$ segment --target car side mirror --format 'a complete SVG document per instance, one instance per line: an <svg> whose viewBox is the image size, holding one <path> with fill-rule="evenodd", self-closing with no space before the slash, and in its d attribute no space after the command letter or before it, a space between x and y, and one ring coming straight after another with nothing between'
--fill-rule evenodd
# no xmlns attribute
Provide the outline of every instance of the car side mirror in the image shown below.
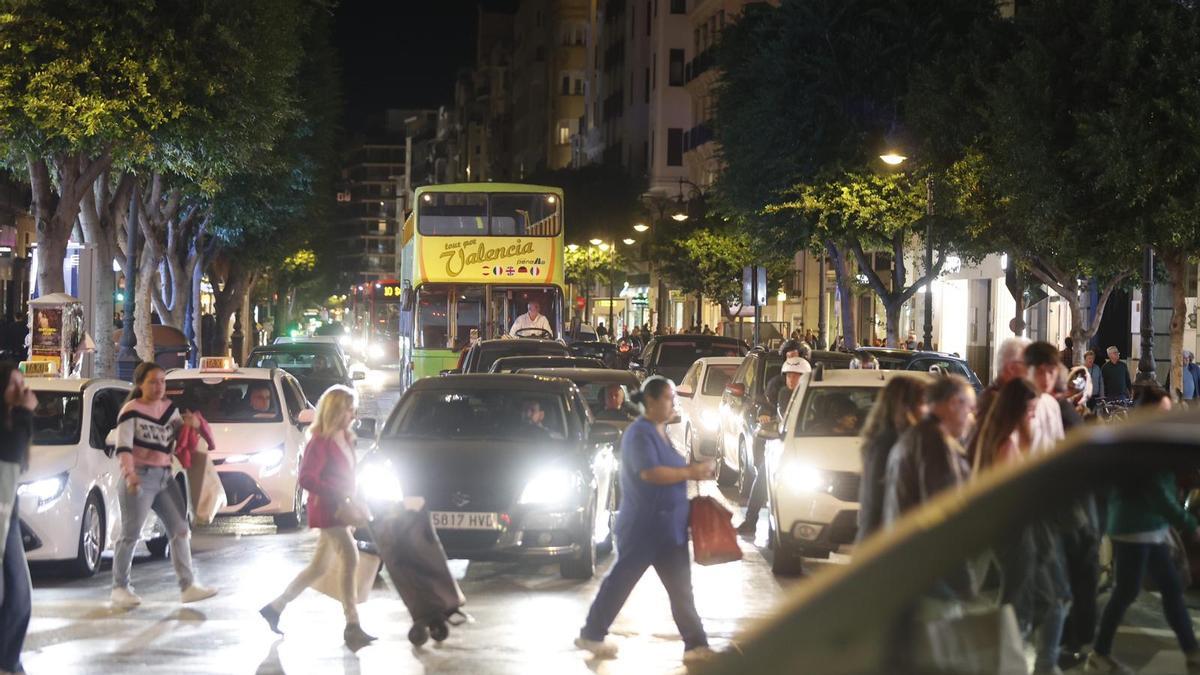
<svg viewBox="0 0 1200 675"><path fill-rule="evenodd" d="M354 381L360 381L366 379L366 373L361 370L356 370L351 372L351 379Z"/></svg>
<svg viewBox="0 0 1200 675"><path fill-rule="evenodd" d="M311 408L306 408L299 413L296 417L296 423L302 427L310 425L315 421L315 411Z"/></svg>
<svg viewBox="0 0 1200 675"><path fill-rule="evenodd" d="M726 386L725 392L735 398L741 398L745 396L745 385L740 383L734 383Z"/></svg>
<svg viewBox="0 0 1200 675"><path fill-rule="evenodd" d="M401 295L401 311L407 312L412 310L415 297L415 291L411 288L403 288Z"/></svg>
<svg viewBox="0 0 1200 675"><path fill-rule="evenodd" d="M377 427L377 420L374 418L359 418L356 432L358 437L372 440L376 437Z"/></svg>
<svg viewBox="0 0 1200 675"><path fill-rule="evenodd" d="M689 386L681 386L676 389L676 395L683 398L691 398L694 396L694 392L692 390Z"/></svg>
<svg viewBox="0 0 1200 675"><path fill-rule="evenodd" d="M593 424L590 430L588 438L589 442L594 445L611 444L615 445L619 440L622 432L617 428L608 424L598 422Z"/></svg>

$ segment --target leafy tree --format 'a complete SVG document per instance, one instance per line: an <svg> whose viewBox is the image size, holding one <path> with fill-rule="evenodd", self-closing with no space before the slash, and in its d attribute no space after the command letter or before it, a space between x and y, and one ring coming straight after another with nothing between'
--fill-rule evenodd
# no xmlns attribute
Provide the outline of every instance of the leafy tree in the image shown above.
<svg viewBox="0 0 1200 675"><path fill-rule="evenodd" d="M730 316L731 308L741 302L743 271L748 265L766 266L769 288L778 289L792 258L778 250L767 251L744 229L727 226L705 227L699 228L667 245L667 255L661 258L661 269L686 293L698 293L716 302L721 306L724 316Z"/></svg>

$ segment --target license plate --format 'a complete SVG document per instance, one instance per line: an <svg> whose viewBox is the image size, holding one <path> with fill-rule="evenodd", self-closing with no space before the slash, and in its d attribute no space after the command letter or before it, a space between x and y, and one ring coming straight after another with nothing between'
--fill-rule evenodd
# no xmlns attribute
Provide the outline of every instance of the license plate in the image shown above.
<svg viewBox="0 0 1200 675"><path fill-rule="evenodd" d="M434 527L440 529L491 530L498 529L496 513L464 512L443 512L435 511L431 513Z"/></svg>

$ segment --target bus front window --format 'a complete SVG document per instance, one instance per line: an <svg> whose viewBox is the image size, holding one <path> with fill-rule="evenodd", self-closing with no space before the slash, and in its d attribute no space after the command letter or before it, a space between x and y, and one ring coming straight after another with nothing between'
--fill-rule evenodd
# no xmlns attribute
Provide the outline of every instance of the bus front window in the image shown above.
<svg viewBox="0 0 1200 675"><path fill-rule="evenodd" d="M419 232L423 235L442 236L476 236L488 234L487 213L487 195L478 193L425 192L422 196L417 208Z"/></svg>
<svg viewBox="0 0 1200 675"><path fill-rule="evenodd" d="M491 234L505 236L557 236L560 231L559 206L560 202L555 195L543 194L494 194L491 200Z"/></svg>
<svg viewBox="0 0 1200 675"><path fill-rule="evenodd" d="M476 286L459 286L457 290L455 310L456 321L455 348L457 350L470 347L472 340L481 338L482 334L484 314L484 288Z"/></svg>
<svg viewBox="0 0 1200 675"><path fill-rule="evenodd" d="M447 287L423 286L418 289L417 307L416 347L437 349L451 347L449 343L448 300L449 296Z"/></svg>

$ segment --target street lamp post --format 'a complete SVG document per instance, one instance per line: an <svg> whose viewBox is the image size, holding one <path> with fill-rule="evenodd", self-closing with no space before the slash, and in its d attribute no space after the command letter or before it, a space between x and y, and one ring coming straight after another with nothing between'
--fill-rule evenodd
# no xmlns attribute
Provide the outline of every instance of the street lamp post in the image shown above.
<svg viewBox="0 0 1200 675"><path fill-rule="evenodd" d="M926 176L926 214L925 243L925 269L927 275L933 268L932 217L934 213L933 194L933 181L931 176ZM924 313L923 340L925 349L932 351L933 347L933 317L932 306L933 278L927 283L924 301ZM898 166L904 163L908 157L892 150L879 156L880 160L890 166ZM902 264L901 260L894 264Z"/></svg>
<svg viewBox="0 0 1200 675"><path fill-rule="evenodd" d="M1140 352L1136 382L1140 384L1148 384L1156 382L1153 329L1153 294L1154 252L1152 246L1144 246L1141 297L1140 336Z"/></svg>

